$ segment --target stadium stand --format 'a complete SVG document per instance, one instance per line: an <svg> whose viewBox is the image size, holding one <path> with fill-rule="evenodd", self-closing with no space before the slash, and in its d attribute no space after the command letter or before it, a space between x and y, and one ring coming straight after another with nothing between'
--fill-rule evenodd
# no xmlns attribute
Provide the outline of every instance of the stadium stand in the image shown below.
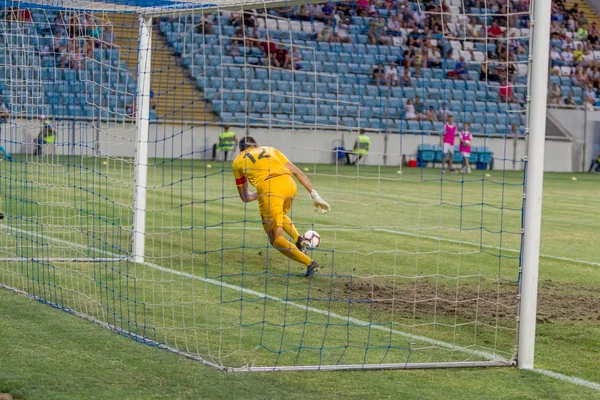
<svg viewBox="0 0 600 400"><path fill-rule="evenodd" d="M172 55L160 53L160 70L175 70L171 66L179 56L199 90L185 89L190 103L208 102L222 122L275 126L341 126L414 133L440 131L443 125L439 117L423 118L425 111L432 107L437 111L444 104L459 122L472 122L472 131L490 135L508 135L515 123L522 129L524 124L528 50L528 0L514 0L507 9L503 1L489 2L484 10L478 0L466 0L405 2L395 0L373 3L366 9L354 2L325 3L306 10L294 7L270 10L268 14L250 11L242 15L224 12L219 15L184 15L176 20L160 20L157 29L171 47ZM63 36L56 36L60 21L73 17L48 10L35 10L28 16L34 24L6 14L0 26L3 39L0 60L5 70L0 90L22 81L28 96L10 96L11 106L25 106L27 116L45 113L60 118L132 118L136 84L132 71L136 70L130 56L122 57L120 47L94 32L73 33L70 27ZM578 8L568 2L556 1L553 5L553 48L549 99L551 104L598 106L600 42L598 21L589 8ZM424 101L414 114L406 113L407 102L419 96ZM92 18L104 33L112 22L83 14L80 18ZM30 106L27 97L43 96L42 110ZM36 79L42 83L40 89L25 82ZM194 118L194 114L186 113L179 118ZM135 28L127 35L133 40ZM152 110L151 118L157 118L156 110Z"/></svg>

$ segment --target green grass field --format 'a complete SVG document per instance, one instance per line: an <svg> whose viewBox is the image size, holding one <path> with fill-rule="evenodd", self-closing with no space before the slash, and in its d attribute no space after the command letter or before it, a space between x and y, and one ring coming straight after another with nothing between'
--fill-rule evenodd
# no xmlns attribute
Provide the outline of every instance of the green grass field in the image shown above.
<svg viewBox="0 0 600 400"><path fill-rule="evenodd" d="M7 261L9 257L124 258L130 246L134 171L129 161L64 158L49 164L15 162L0 164L2 207L8 217L1 226L0 246L0 282L136 334L221 365L236 367L249 366L389 363L482 360L490 355L510 360L514 347L523 174L475 171L472 176L448 175L442 181L438 170L404 170L388 167L353 168L303 164L321 195L333 205L331 214L315 215L301 187L291 215L301 231L312 227L322 234L322 246L312 254L323 266L319 275L306 281L301 267L290 263L266 244L255 203L244 206L238 199L229 168L196 161L159 162L149 167L146 247L147 265L122 261L88 262L39 262ZM531 373L510 369L395 372L229 375L118 336L88 322L3 291L0 295L0 310L11 317L1 322L9 334L0 338L2 360L10 360L8 369L0 367L0 389L25 398L163 398L196 398L205 392L208 398L279 397L292 393L315 397L325 393L360 398L369 392L380 397L513 398L592 398L596 392ZM546 174L536 366L599 382L595 350L598 346L599 259L593 247L599 239L594 223L600 213L593 205L598 193L598 177L584 175ZM55 364L73 368L56 375L45 372ZM47 350L41 359L32 355L38 345ZM103 381L115 382L110 388L101 387ZM70 387L68 375L78 381Z"/></svg>

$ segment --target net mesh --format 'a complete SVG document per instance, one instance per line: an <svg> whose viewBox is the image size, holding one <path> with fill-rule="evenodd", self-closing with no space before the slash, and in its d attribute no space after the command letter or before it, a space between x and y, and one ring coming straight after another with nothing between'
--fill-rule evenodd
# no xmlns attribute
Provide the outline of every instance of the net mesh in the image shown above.
<svg viewBox="0 0 600 400"><path fill-rule="evenodd" d="M520 259L529 30L529 2L513 0L507 8L481 7L480 2L439 1L301 4L271 8L265 3L255 10L224 9L173 11L151 19L149 51L151 71L140 71L140 18L134 13L62 11L42 8L8 9L0 27L4 45L0 53L1 91L11 117L2 122L2 142L13 160L0 163L0 210L7 216L0 225L0 284L103 323L124 334L225 368L367 366L490 361L508 365L514 356ZM301 233L310 229L320 232L321 246L308 254L322 266L316 277L304 278L305 266L291 262L269 245L256 204L240 202L230 166L235 150L217 142L223 130L232 130L238 139L250 134L261 144L278 148L305 172L333 209L326 215L315 214L302 186L289 214ZM443 172L441 139L451 114L461 132L468 121L473 137L470 153L457 147L451 156L459 173ZM145 229L136 225L133 215L143 193ZM358 129L364 129L372 142L367 153L360 152ZM145 254L134 254L132 240L140 231ZM139 132L144 120L149 122L147 141ZM141 85L143 74L150 74L150 88ZM148 160L138 153L141 147L148 147ZM132 256L143 256L144 262L132 262ZM460 172L465 157L472 163Z"/></svg>

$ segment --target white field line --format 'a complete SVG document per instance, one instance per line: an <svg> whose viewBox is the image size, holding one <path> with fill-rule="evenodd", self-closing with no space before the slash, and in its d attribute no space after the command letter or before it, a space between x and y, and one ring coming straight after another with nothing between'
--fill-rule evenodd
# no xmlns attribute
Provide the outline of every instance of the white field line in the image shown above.
<svg viewBox="0 0 600 400"><path fill-rule="evenodd" d="M239 286L230 284L217 280L203 277L165 267L149 262L142 263L151 268L164 272L180 276L214 285L257 297L261 299L267 299L292 307L322 315L354 324L359 326L363 326L409 338L413 340L419 341L443 348L468 354L474 356L478 356L491 361L496 361L505 362L510 366L510 361L502 356L489 352L471 349L464 347L418 335L416 335L392 329L355 318L308 306L304 304L288 301L280 298ZM50 241L54 241L58 243L67 244L74 247L95 250L115 257L119 257L119 255L110 251L97 249L79 244L38 234L38 236ZM23 233L29 232L13 227L8 229Z"/></svg>
<svg viewBox="0 0 600 400"><path fill-rule="evenodd" d="M442 242L459 244L469 246L482 247L488 249L500 250L512 253L520 253L522 250L513 249L506 247L501 247L473 242L466 242L461 240L444 238L436 236L424 235L417 233L389 229L373 227L371 228L342 228L324 226L319 228L320 231L372 231L390 233L401 236L407 236L422 239L436 240ZM600 267L600 262L589 261L566 257L554 256L547 254L540 254L540 257L560 261L564 261L576 264L580 264L591 265L596 267ZM160 234L166 232L152 232L152 229L159 229L163 230L176 229L201 229L201 227L189 226L147 226L147 234ZM231 226L211 226L203 229L241 230L258 230L262 231L263 227L244 227L246 228ZM21 226L28 226L28 224L18 225ZM59 239L53 239L54 241L59 242ZM71 242L65 242L65 244L71 244ZM17 227L12 229L18 230Z"/></svg>
<svg viewBox="0 0 600 400"><path fill-rule="evenodd" d="M399 235L445 242L450 243L480 247L514 253L520 253L521 250L482 244L475 242L471 242L426 235L410 232L375 227L369 228L358 228L330 227L324 226L319 228L320 231L353 231L357 230L366 231L375 231L389 233ZM214 226L205 228L192 226L147 226L147 234L160 234L165 232L153 232L152 229L156 229L167 230L171 229L175 230L188 229L211 229L234 230L258 230L262 231L263 227L252 227ZM592 266L600 267L600 262L596 262L544 254L540 254L540 257L548 259ZM18 226L28 226L26 223ZM58 239L52 239L58 241Z"/></svg>
<svg viewBox="0 0 600 400"><path fill-rule="evenodd" d="M391 333L432 344L441 347L474 355L478 355L491 361L503 361L508 363L508 360L495 354L466 348L458 346L445 342L432 339L395 330L391 330L379 325L373 325L365 321L349 317L345 317L341 315L316 308L307 306L299 303L291 302L263 293L208 278L198 276L164 267L151 263L145 262L144 264L154 269L219 286L224 287L261 298L266 298L283 304L356 324ZM531 371L576 385L600 391L600 384L582 379L582 378L569 376L551 371L536 368L529 370ZM48 240L70 245L76 247L88 249L88 247L75 243L49 237L42 235L38 235ZM93 249L116 257L120 257L118 254L103 250ZM24 233L29 232L13 227L11 229ZM86 318L84 314L80 315Z"/></svg>
<svg viewBox="0 0 600 400"><path fill-rule="evenodd" d="M392 230L380 228L375 228L372 230L406 236L414 237L458 244L476 246L515 253L520 253L520 250L505 248L473 242L467 242L459 240L424 235L401 231ZM600 267L600 263L591 261L574 259L550 255L540 254L540 257L562 261L591 265Z"/></svg>
<svg viewBox="0 0 600 400"><path fill-rule="evenodd" d="M556 379L571 383L580 386L588 388L595 390L600 391L600 384L582 379L577 377L570 376L543 369L538 369L535 368L531 369L526 369L533 372L534 372Z"/></svg>

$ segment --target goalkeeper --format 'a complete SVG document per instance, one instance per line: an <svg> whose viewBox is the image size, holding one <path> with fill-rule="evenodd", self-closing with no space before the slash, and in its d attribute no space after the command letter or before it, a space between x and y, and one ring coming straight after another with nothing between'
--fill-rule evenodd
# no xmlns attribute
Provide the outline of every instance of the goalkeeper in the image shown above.
<svg viewBox="0 0 600 400"><path fill-rule="evenodd" d="M289 211L296 195L297 187L292 175L306 188L315 206L315 210L321 208L323 213L329 212L330 206L317 193L308 177L275 148L264 146L259 147L254 138L248 136L241 139L239 143L240 154L234 160L232 165L237 187L241 200L246 203L257 199L264 229L268 235L270 242L277 250L289 258L303 264L307 267L305 276L310 276L319 269L319 264L306 255L307 242L298 232L290 218L286 215ZM283 235L283 230L293 238L294 244L288 241ZM248 182L256 188L256 192L248 192Z"/></svg>

